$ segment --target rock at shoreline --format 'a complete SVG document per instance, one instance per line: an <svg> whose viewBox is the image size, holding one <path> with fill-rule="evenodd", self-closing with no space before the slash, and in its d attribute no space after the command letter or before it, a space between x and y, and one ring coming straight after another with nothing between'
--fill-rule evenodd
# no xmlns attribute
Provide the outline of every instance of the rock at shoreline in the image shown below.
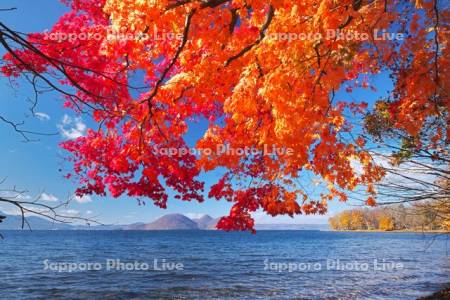
<svg viewBox="0 0 450 300"><path fill-rule="evenodd" d="M439 291L429 296L419 298L418 300L450 300L450 282L446 287Z"/></svg>

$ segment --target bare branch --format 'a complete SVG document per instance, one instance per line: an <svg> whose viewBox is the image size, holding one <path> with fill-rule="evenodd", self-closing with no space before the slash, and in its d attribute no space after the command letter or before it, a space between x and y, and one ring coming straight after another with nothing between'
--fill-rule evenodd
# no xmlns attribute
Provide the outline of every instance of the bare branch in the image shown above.
<svg viewBox="0 0 450 300"><path fill-rule="evenodd" d="M13 8L0 8L0 12L10 11L17 10L17 8L15 7L11 7Z"/></svg>
<svg viewBox="0 0 450 300"><path fill-rule="evenodd" d="M68 224L79 221L83 221L89 226L92 224L104 225L103 224L93 219L81 216L74 216L60 211L60 209L65 208L70 204L72 198L70 198L66 201L61 201L54 205L52 205L42 202L41 195L39 195L35 200L27 200L26 195L27 191L17 190L15 186L12 189L0 190L0 203L4 203L13 206L19 210L21 218L21 228L23 229L26 227L31 230L32 228L30 223L28 222L27 217L31 215L35 215L56 223ZM0 216L0 223L4 220L6 216ZM4 183L3 179L0 183Z"/></svg>

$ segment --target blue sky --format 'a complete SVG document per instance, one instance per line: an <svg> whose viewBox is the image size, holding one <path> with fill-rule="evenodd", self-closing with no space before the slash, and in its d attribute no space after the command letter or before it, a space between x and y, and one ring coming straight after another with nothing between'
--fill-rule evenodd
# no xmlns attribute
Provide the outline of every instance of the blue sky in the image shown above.
<svg viewBox="0 0 450 300"><path fill-rule="evenodd" d="M3 188L15 185L19 188L28 190L31 198L45 192L50 200L54 197L64 201L73 194L76 186L62 176L60 169L68 168L63 159L65 154L57 145L69 135L82 134L90 124L89 120L79 118L70 111L62 107L63 102L57 93L47 93L40 96L38 105L35 111L40 113L40 118L31 118L27 99L34 94L29 84L20 80L11 84L7 78L0 77L0 115L16 121L26 120L24 129L41 132L58 133L57 135L48 137L39 137L40 141L24 144L21 137L13 132L8 125L0 122L0 134L3 154L0 158L0 178L7 178ZM152 205L150 200L146 206L138 206L136 200L125 197L117 199L93 196L79 201L73 201L68 209L72 213L77 213L89 216L97 216L98 221L116 224L138 222L147 222L167 213L182 213L191 216L206 214L216 217L228 214L230 203L208 199L203 204L176 201L174 198L169 200L167 210L162 210ZM57 0L2 0L0 8L18 7L16 11L0 12L0 20L9 27L22 32L35 32L49 29L67 9ZM348 204L332 202L327 216L299 216L293 219L286 217L273 218L257 213L256 218L257 223L326 223L329 215L348 208ZM374 84L380 92L375 93L368 90L356 90L350 95L344 92L337 93L337 100L348 99L351 95L355 100L373 103L391 85L386 75L381 75L374 79ZM204 124L195 124L190 131L189 140L193 141L200 136L205 128ZM206 182L207 186L219 178L220 173L215 172L211 174L202 175L202 179ZM0 206L0 210L8 212L12 209ZM4 49L0 49L0 53L4 53Z"/></svg>

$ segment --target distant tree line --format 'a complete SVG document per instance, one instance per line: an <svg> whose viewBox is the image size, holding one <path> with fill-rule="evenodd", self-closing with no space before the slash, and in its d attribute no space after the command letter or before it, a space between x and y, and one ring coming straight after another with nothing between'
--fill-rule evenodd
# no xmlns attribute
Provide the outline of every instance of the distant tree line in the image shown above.
<svg viewBox="0 0 450 300"><path fill-rule="evenodd" d="M432 230L439 230L450 231L450 202L445 203L433 201L425 201L427 202L418 203L408 206L402 204L400 205L372 208L346 210L330 218L329 223L333 230L380 230L384 231L401 230L409 231L416 230L421 230L425 231Z"/></svg>

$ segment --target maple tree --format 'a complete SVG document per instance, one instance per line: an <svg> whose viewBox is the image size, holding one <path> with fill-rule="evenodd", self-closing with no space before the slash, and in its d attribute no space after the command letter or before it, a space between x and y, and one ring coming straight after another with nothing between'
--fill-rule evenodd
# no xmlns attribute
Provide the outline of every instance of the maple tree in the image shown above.
<svg viewBox="0 0 450 300"><path fill-rule="evenodd" d="M165 208L168 200L167 189L175 191L177 199L203 202L204 183L197 179L200 173L224 168L227 172L208 191L208 197L233 202L230 214L219 221L218 228L226 230L253 230L254 222L250 214L261 209L271 216L325 213L328 201L335 198L346 202L348 192L364 186L369 194L367 204L376 204L374 184L382 179L385 170L377 165L365 148L366 140L348 121L348 113L357 119L366 113L367 104L351 99L335 99L340 89L371 88L370 77L385 71L391 76L394 89L384 111L392 126L419 140L423 129L433 118L437 129L431 136L435 147L447 146L450 134L448 127L448 49L447 45L448 7L437 1L322 1L186 0L173 1L113 0L63 0L71 9L47 33L34 33L24 37L0 23L0 42L9 53L4 56L3 74L12 78L28 74L46 83L64 96L65 106L81 113L90 112L99 129L90 129L85 136L61 144L69 153L75 171L67 176L78 180L77 195L92 194L150 198L159 207ZM208 120L208 128L195 147L201 154L194 155L184 138L192 122L200 119ZM298 182L311 173L325 183L324 192L317 197L308 193ZM367 39L327 37L330 31L358 32ZM374 30L404 32L404 39L378 38ZM251 149L251 152L213 151L222 145L235 149ZM145 74L144 83L137 86L133 76L137 71ZM154 149L182 149L175 155L168 155ZM281 150L267 154L266 148ZM378 128L377 117L370 124ZM111 31L117 37L134 37L111 39ZM300 38L313 33L315 38Z"/></svg>

